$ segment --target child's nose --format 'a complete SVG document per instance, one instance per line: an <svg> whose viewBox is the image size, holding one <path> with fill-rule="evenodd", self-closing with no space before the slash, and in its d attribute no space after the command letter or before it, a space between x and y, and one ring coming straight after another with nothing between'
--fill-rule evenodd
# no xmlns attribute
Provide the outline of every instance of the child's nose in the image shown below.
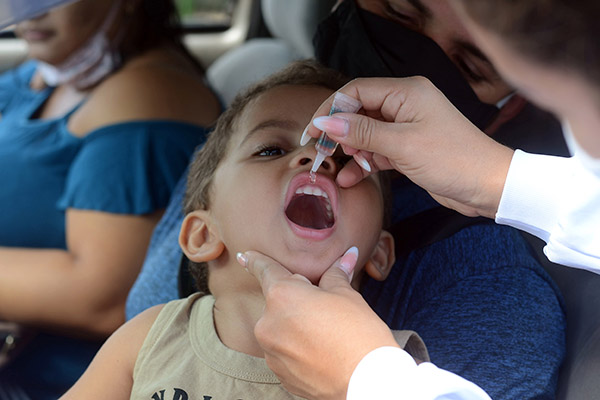
<svg viewBox="0 0 600 400"><path fill-rule="evenodd" d="M302 150L294 159L293 164L294 162L293 168L302 167L308 170L310 170L313 165L316 155L316 151L313 146L307 145ZM324 159L322 163L317 172L329 174L333 177L337 176L338 171L338 167L336 163L333 158L330 156Z"/></svg>

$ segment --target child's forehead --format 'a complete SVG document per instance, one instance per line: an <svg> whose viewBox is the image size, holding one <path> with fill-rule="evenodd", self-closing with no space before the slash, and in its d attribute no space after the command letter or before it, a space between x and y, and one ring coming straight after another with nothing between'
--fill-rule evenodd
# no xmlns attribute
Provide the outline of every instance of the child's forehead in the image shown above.
<svg viewBox="0 0 600 400"><path fill-rule="evenodd" d="M249 102L239 116L236 131L240 131L248 133L248 130L260 124L264 121L274 120L287 121L292 124L295 123L302 125L302 130L306 126L313 114L323 101L327 99L333 92L333 90L320 86L312 85L280 85L265 91Z"/></svg>

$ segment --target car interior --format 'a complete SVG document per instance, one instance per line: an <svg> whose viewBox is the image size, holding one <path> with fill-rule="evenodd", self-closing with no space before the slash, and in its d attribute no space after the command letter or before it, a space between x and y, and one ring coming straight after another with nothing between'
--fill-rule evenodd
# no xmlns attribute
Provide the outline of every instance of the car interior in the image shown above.
<svg viewBox="0 0 600 400"><path fill-rule="evenodd" d="M226 106L239 90L279 69L294 60L311 57L313 53L312 38L318 24L329 12L336 0L223 0L228 17L226 22L203 26L190 24L184 42L207 69L207 78ZM566 342L567 354L560 371L557 399L564 400L600 398L600 380L597 376L600 360L600 276L588 271L564 267L549 262L543 253L543 242L529 235L524 234L538 258L555 282L563 295L567 322ZM10 27L0 33L0 71L13 67L26 58L25 44L11 34Z"/></svg>

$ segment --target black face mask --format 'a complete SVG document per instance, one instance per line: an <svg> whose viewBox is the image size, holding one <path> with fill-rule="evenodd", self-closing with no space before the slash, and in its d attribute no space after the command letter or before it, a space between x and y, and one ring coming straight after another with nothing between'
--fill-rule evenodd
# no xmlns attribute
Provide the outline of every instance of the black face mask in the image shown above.
<svg viewBox="0 0 600 400"><path fill-rule="evenodd" d="M320 24L313 40L317 60L325 65L342 72L350 78L363 77L404 77L418 75L424 76L431 80L462 113L480 129L484 129L498 112L497 107L481 102L473 90L463 77L458 69L439 46L432 40L399 24L358 8L353 0L344 0L335 11Z"/></svg>

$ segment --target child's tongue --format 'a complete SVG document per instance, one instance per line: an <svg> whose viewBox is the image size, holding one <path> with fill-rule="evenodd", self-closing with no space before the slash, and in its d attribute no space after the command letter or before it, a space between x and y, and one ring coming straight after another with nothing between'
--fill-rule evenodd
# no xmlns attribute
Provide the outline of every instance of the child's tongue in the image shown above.
<svg viewBox="0 0 600 400"><path fill-rule="evenodd" d="M329 201L323 197L303 194L293 198L286 209L286 214L290 221L300 226L316 230L329 228L334 225L334 220Z"/></svg>

